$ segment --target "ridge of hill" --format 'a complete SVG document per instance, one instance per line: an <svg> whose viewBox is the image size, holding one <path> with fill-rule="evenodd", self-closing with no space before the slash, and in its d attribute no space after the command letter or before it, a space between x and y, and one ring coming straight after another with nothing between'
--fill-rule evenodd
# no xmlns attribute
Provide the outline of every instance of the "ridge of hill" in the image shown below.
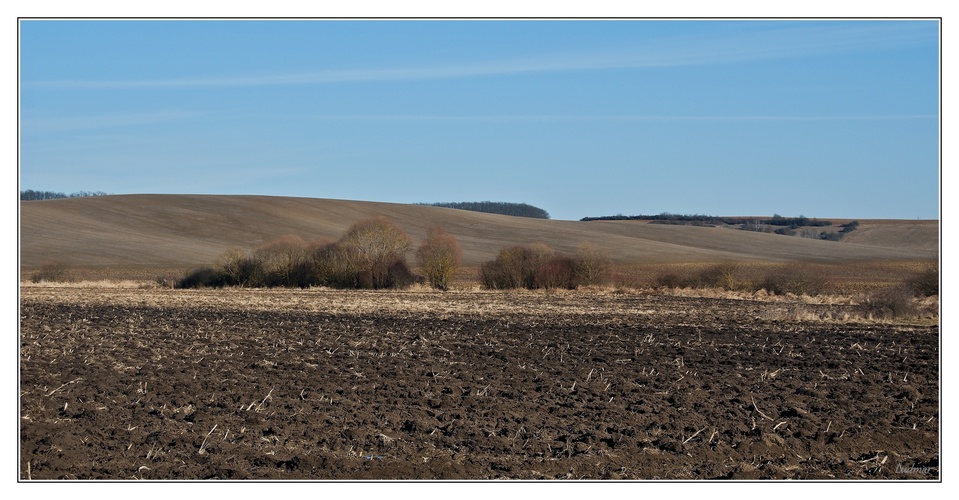
<svg viewBox="0 0 959 500"><path fill-rule="evenodd" d="M430 226L441 225L462 245L465 265L476 265L494 258L502 247L542 242L558 251L572 253L580 243L588 242L607 250L618 263L670 263L761 260L836 263L852 261L936 259L939 253L939 221L860 221L860 228L841 243L720 228L662 225L638 221L567 221L516 217L420 205L327 199L247 195L185 195L137 194L20 202L20 269L32 269L52 260L73 266L162 267L189 267L208 264L229 247L248 249L291 233L308 240L337 240L354 222L379 215L390 218L419 242Z"/></svg>

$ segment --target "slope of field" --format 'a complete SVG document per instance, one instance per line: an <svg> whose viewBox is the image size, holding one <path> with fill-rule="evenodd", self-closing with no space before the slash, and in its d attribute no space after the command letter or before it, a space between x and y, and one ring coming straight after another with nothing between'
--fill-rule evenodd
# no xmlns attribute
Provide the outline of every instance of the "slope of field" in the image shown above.
<svg viewBox="0 0 959 500"><path fill-rule="evenodd" d="M939 246L938 221L873 220L861 222L857 230L853 231L844 238L844 242L868 245L907 249L913 249L927 251L935 251Z"/></svg>
<svg viewBox="0 0 959 500"><path fill-rule="evenodd" d="M935 259L938 254L938 221L905 221L874 223L862 221L861 235L854 233L847 242L833 242L725 229L650 224L640 221L565 221L522 218L426 206L339 200L260 196L183 195L122 195L24 202L20 206L20 268L33 269L48 261L58 261L70 266L170 268L208 264L227 248L251 249L267 241L291 234L310 240L336 240L356 221L382 215L396 222L418 242L432 225L439 225L455 236L463 248L465 265L477 265L492 258L504 246L542 242L560 252L573 252L578 244L588 241L609 251L614 260L621 263L657 263L744 260L825 262L829 263L871 260L900 260Z"/></svg>

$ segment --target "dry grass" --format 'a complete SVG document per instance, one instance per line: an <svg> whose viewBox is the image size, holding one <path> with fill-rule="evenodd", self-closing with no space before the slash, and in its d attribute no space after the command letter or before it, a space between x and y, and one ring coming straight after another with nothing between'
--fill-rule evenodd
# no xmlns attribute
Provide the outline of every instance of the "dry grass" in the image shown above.
<svg viewBox="0 0 959 500"><path fill-rule="evenodd" d="M69 291L96 290L105 302L141 301L146 297L191 304L195 296L215 307L232 307L271 310L281 301L294 308L316 310L344 312L378 312L503 315L521 314L535 304L560 314L584 314L583 304L588 299L595 301L595 306L584 310L594 312L622 298L654 295L709 299L726 299L769 305L756 316L762 320L836 322L908 322L934 325L939 319L938 296L919 298L902 290L913 282L917 274L930 270L930 261L887 261L844 264L816 264L786 265L774 262L656 264L617 267L614 281L607 285L586 286L576 289L488 291L478 284L475 267L460 269L450 290L443 292L421 284L390 293L371 291L335 291L322 288L281 290L231 288L215 291L170 290L157 276L176 276L172 270L143 270L92 268L70 270L71 281L34 283L22 276L21 292L55 297L72 295ZM786 271L819 284L815 290L773 293L758 285ZM655 281L665 274L676 274L678 280L699 283L695 285L667 287L657 285ZM703 283L703 275L723 278L715 282ZM130 274L139 275L141 279L114 278ZM155 294L142 295L139 290L154 290ZM836 306L844 309L829 309L821 306Z"/></svg>
<svg viewBox="0 0 959 500"><path fill-rule="evenodd" d="M933 261L921 259L917 260L873 261L858 261L842 263L789 263L762 261L743 262L739 261L626 265L616 267L613 281L621 286L640 289L651 288L722 288L728 291L757 291L766 287L768 279L787 287L781 293L797 295L834 295L847 296L865 293L901 284L915 279L918 274L928 270Z"/></svg>
<svg viewBox="0 0 959 500"><path fill-rule="evenodd" d="M613 285L584 287L576 290L557 289L545 290L483 290L477 285L445 291L435 290L425 285L416 285L404 290L344 290L323 288L299 289L258 289L236 288L187 290L175 290L162 287L151 281L119 280L102 280L65 283L21 283L20 294L31 299L71 303L96 303L123 306L139 305L238 309L252 311L292 310L341 314L422 314L440 317L476 316L485 318L526 316L531 320L610 313L614 311L627 315L652 315L673 314L643 304L644 297L666 296L710 300L736 300L747 310L756 309L755 317L760 320L797 322L938 324L939 304L937 296L909 300L909 308L890 315L877 306L875 295L828 295L818 296L774 295L763 291L733 291L714 288L659 289L626 287Z"/></svg>
<svg viewBox="0 0 959 500"><path fill-rule="evenodd" d="M61 289L84 289L88 288L105 289L143 289L162 288L155 281L133 280L126 279L122 280L111 280L103 279L101 280L65 281L43 281L36 283L29 283L25 282L21 283L21 289L25 287L32 288Z"/></svg>

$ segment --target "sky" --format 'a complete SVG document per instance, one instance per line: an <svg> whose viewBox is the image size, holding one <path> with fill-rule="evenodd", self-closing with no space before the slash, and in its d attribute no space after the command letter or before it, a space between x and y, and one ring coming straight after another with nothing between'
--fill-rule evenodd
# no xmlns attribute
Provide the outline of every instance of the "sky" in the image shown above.
<svg viewBox="0 0 959 500"><path fill-rule="evenodd" d="M519 19L70 20L22 19L19 23L19 188L62 192L248 194L416 203L487 200L526 203L545 209L553 219L576 220L591 215L683 214L931 219L940 217L940 24L938 20L781 20Z"/></svg>

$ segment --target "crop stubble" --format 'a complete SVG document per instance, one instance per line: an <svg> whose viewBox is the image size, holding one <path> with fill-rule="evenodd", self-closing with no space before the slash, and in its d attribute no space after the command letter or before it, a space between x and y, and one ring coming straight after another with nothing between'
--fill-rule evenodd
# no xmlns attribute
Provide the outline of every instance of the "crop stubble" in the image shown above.
<svg viewBox="0 0 959 500"><path fill-rule="evenodd" d="M20 479L29 479L667 479L939 479L939 327L777 319L762 301L588 292L464 292L288 290L186 290L26 287L20 290ZM844 306L806 304L821 317L841 317Z"/></svg>

